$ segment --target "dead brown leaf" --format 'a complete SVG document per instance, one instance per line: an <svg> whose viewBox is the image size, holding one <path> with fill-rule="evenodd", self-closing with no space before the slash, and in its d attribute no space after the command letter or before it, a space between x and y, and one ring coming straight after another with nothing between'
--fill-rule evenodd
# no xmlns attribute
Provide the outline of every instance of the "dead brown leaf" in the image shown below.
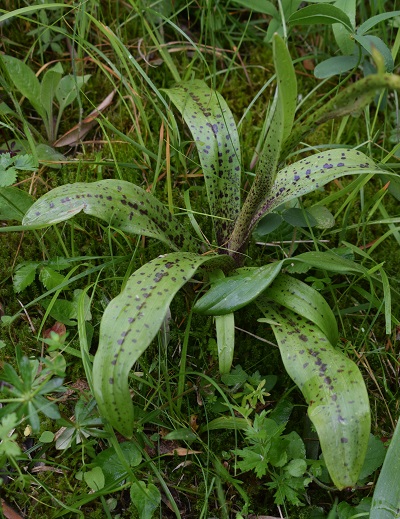
<svg viewBox="0 0 400 519"><path fill-rule="evenodd" d="M96 123L97 118L107 107L111 105L114 96L117 90L113 90L98 106L95 110L94 110L83 120L68 131L56 141L53 145L54 147L71 146L79 144L79 143L91 129Z"/></svg>

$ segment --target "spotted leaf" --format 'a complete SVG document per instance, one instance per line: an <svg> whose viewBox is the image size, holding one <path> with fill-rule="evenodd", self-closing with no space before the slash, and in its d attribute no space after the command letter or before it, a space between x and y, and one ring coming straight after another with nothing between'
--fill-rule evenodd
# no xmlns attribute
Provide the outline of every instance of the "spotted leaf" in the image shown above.
<svg viewBox="0 0 400 519"><path fill-rule="evenodd" d="M295 163L279 171L272 187L261 208L253 219L252 226L265 214L271 211L280 205L298 197L313 191L323 186L333 180L345 175L375 173L379 170L372 160L360 151L349 149L335 149L310 156Z"/></svg>
<svg viewBox="0 0 400 519"><path fill-rule="evenodd" d="M214 221L214 227L218 245L224 245L230 235L240 210L240 178L241 162L239 140L237 129L232 113L221 95L209 88L203 81L195 80L164 91L181 113L193 136L197 149L205 180L211 215L216 217Z"/></svg>
<svg viewBox="0 0 400 519"><path fill-rule="evenodd" d="M161 256L149 262L134 273L129 279L122 293L112 300L106 309L101 323L99 345L93 364L93 379L95 396L102 414L107 418L113 427L126 437L132 437L134 424L134 412L129 392L128 377L131 368L152 341L164 320L170 304L177 291L188 281L202 264L208 261L224 262L230 259L226 256L214 257L181 252Z"/></svg>
<svg viewBox="0 0 400 519"><path fill-rule="evenodd" d="M308 414L317 431L324 459L333 482L340 489L354 486L358 479L366 453L370 429L370 414L367 391L361 374L355 364L332 346L325 335L318 327L287 309L274 309L265 300L258 304L266 318L260 320L268 323L272 326L286 370L301 391L308 405Z"/></svg>
<svg viewBox="0 0 400 519"><path fill-rule="evenodd" d="M31 228L40 228L67 220L82 211L87 214L100 218L108 224L122 231L156 238L170 246L174 251L182 248L186 250L197 250L197 245L193 238L184 228L157 199L139 187L126 181L116 180L103 180L97 182L68 184L54 189L46 194L34 203L26 213L22 223Z"/></svg>

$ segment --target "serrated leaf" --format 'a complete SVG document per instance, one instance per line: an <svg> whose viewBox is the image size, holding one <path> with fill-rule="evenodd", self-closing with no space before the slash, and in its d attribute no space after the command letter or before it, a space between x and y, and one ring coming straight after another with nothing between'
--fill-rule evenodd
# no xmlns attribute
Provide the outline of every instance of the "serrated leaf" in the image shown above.
<svg viewBox="0 0 400 519"><path fill-rule="evenodd" d="M346 13L337 7L326 4L321 4L317 5L311 5L299 10L291 15L288 21L290 25L309 25L324 24L331 25L337 23L342 24L349 32L353 32L353 28L350 20Z"/></svg>
<svg viewBox="0 0 400 519"><path fill-rule="evenodd" d="M133 433L134 415L129 389L128 380L129 371L149 345L162 325L169 306L176 293L193 275L202 264L211 260L216 261L216 257L199 255L188 253L172 253L152 260L137 271L130 277L123 292L112 301L106 309L101 322L99 346L94 359L93 370L94 393L102 415L107 418L113 427L126 437L131 437ZM220 257L221 262L229 258Z"/></svg>
<svg viewBox="0 0 400 519"><path fill-rule="evenodd" d="M153 237L167 244L173 249L178 250L182 248L189 250L197 249L197 244L189 233L156 198L139 187L126 181L112 180L102 180L94 183L78 183L61 186L47 193L33 204L24 217L22 224L40 228L67 220L82 211L87 214L100 218L108 224L125 232Z"/></svg>
<svg viewBox="0 0 400 519"><path fill-rule="evenodd" d="M295 163L279 171L269 194L262 207L253 220L254 225L265 213L270 212L278 206L291 200L315 190L333 180L345 175L354 174L365 174L380 171L376 166L371 159L361 152L350 149L335 149L310 156Z"/></svg>
<svg viewBox="0 0 400 519"><path fill-rule="evenodd" d="M269 286L279 273L284 262L280 261L259 268L251 269L245 269L244 272L219 280L213 284L207 293L195 303L194 312L203 313L209 315L222 315L230 313L246 305L255 299Z"/></svg>
<svg viewBox="0 0 400 519"><path fill-rule="evenodd" d="M324 298L314 289L305 283L295 278L282 274L274 280L268 290L267 297L275 303L282 305L299 314L310 321L314 323L324 332L331 344L335 346L338 342L339 336L336 320L330 307Z"/></svg>
<svg viewBox="0 0 400 519"><path fill-rule="evenodd" d="M13 276L13 284L15 292L19 293L29 286L35 279L36 271L38 263L27 263L17 267L17 268Z"/></svg>
<svg viewBox="0 0 400 519"><path fill-rule="evenodd" d="M11 186L16 182L17 178L17 169L13 167L10 167L6 170L0 171L0 188L5 187Z"/></svg>
<svg viewBox="0 0 400 519"><path fill-rule="evenodd" d="M47 290L51 290L60 284L64 281L65 277L49 267L45 266L40 269L39 279L43 284Z"/></svg>
<svg viewBox="0 0 400 519"><path fill-rule="evenodd" d="M68 326L77 326L77 311L76 306L73 302L63 299L58 299L53 302L49 311L50 316L56 320ZM52 301L48 299L44 299L41 303L46 310L48 309Z"/></svg>
<svg viewBox="0 0 400 519"><path fill-rule="evenodd" d="M323 332L303 318L286 309L278 310L263 302L258 305L270 323L279 346L283 362L287 372L302 392L309 407L308 414L318 433L325 462L334 484L340 489L355 486L361 471L367 448L370 429L370 414L367 391L361 374L356 365L339 351L333 348Z"/></svg>
<svg viewBox="0 0 400 519"><path fill-rule="evenodd" d="M35 171L37 170L35 159L32 155L28 154L17 154L14 160L14 165L18 170Z"/></svg>
<svg viewBox="0 0 400 519"><path fill-rule="evenodd" d="M234 118L228 106L222 96L208 87L203 81L197 80L187 82L165 91L171 100L182 115L192 134L197 148L204 176L211 215L216 217L213 222L218 245L224 245L232 231L234 223L240 211L240 178L241 160L239 138Z"/></svg>

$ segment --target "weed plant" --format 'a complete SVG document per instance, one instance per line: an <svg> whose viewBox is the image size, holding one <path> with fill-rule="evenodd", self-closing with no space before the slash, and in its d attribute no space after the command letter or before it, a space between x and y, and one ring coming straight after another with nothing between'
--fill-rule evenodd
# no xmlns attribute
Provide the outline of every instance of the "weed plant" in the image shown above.
<svg viewBox="0 0 400 519"><path fill-rule="evenodd" d="M248 0L225 3L146 2L7 5L0 11L1 49L0 215L2 220L0 258L3 275L0 291L2 305L0 455L4 516L10 506L25 517L132 517L233 518L262 516L331 518L366 517L382 519L397 517L400 489L386 484L398 472L398 268L399 248L398 111L396 75L389 78L394 89L382 89L386 72L397 71L398 34L396 5L350 2L312 3L302 12L299 2L266 2L260 13L259 4ZM339 421L361 421L350 433L342 423L350 448L339 450L332 427L338 415L326 413L320 421L311 413L318 390L312 386L306 363L290 362L295 350L300 357L302 336L332 343L329 354L319 351L317 360L329 370L339 358L353 374L322 396L342 398L351 382L360 398L358 415L349 407ZM163 286L170 294L149 309L136 339L143 342L133 356L115 349L122 332L114 305L127 300L141 272L161 281L171 261L190 282ZM274 181L286 188L289 176L296 183L296 162L314 156L320 177L331 159L347 165L344 177L338 165L313 193L304 175L305 188L265 211L264 203ZM216 185L203 141L214 134L221 117L232 125L233 148L223 167L241 167L242 175ZM82 195L118 197L118 185L131 195L125 200L149 212L132 223L129 210L119 218L112 207L77 203ZM354 67L346 74L318 82L324 59L338 55L338 49ZM212 110L208 131L190 123L198 106ZM382 41L381 53L365 47L364 34ZM347 54L345 36L356 34L356 49ZM272 160L275 166L255 190L257 179ZM342 97L360 84L366 85L362 95ZM117 371L110 372L115 353L122 355ZM316 126L324 109L334 117ZM377 82L367 95L369 71ZM228 203L219 204L217 195L229 192ZM98 218L74 216L82 209ZM329 27L329 15L344 27ZM110 390L109 378L118 373L119 378ZM284 86L277 91L274 73ZM247 210L252 199L256 212Z"/></svg>

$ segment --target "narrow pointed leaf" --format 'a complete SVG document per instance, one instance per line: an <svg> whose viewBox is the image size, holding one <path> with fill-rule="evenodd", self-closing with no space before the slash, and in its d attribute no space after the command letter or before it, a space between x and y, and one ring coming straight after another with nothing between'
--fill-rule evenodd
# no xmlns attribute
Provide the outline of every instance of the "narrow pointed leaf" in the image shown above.
<svg viewBox="0 0 400 519"><path fill-rule="evenodd" d="M137 271L130 277L123 292L110 302L103 316L100 329L99 347L94 359L93 372L94 393L102 414L106 417L113 427L126 437L132 437L134 424L134 411L129 392L128 375L131 368L152 341L162 324L171 302L176 293L193 275L202 264L208 261L226 261L228 257L201 256L189 253L172 253L152 260Z"/></svg>
<svg viewBox="0 0 400 519"><path fill-rule="evenodd" d="M355 364L332 346L323 332L303 318L286 309L280 310L273 309L264 301L260 307L266 317L265 321L270 323L279 346L283 362L288 373L302 392L309 407L308 414L318 433L324 459L333 482L340 489L355 486L362 468L367 449L370 430L370 414L367 391L361 374Z"/></svg>
<svg viewBox="0 0 400 519"><path fill-rule="evenodd" d="M349 32L353 32L353 28L350 20L346 13L337 7L326 4L320 4L316 5L310 5L292 14L289 19L289 24L294 25L308 25L323 24L330 25L338 23L342 24Z"/></svg>
<svg viewBox="0 0 400 519"><path fill-rule="evenodd" d="M215 318L218 352L219 370L221 374L229 373L231 369L234 355L235 335L235 322L233 313L229 313L229 314L217 316Z"/></svg>
<svg viewBox="0 0 400 519"><path fill-rule="evenodd" d="M373 27L379 23L383 21L387 20L391 18L400 16L400 11L396 10L398 11L385 12L372 17L358 27L356 31L358 35L363 35Z"/></svg>
<svg viewBox="0 0 400 519"><path fill-rule="evenodd" d="M246 305L255 299L269 286L279 273L283 265L283 261L279 261L256 269L246 269L235 275L219 280L212 285L210 289L201 299L197 301L194 307L194 312L203 313L209 315L223 315L228 314Z"/></svg>
<svg viewBox="0 0 400 519"><path fill-rule="evenodd" d="M211 214L216 217L214 225L218 245L225 244L233 228L234 223L240 211L240 177L241 161L239 139L235 121L231 112L225 101L220 94L212 90L202 81L187 82L165 91L178 110L180 111L194 138L205 180Z"/></svg>
<svg viewBox="0 0 400 519"><path fill-rule="evenodd" d="M47 193L32 205L23 219L23 224L32 228L40 228L67 220L82 211L87 214L100 218L108 224L125 232L153 237L165 243L175 250L182 248L189 250L197 250L197 245L193 238L184 228L156 198L139 187L126 181L114 180L104 180L92 183L78 183L61 186Z"/></svg>
<svg viewBox="0 0 400 519"><path fill-rule="evenodd" d="M336 345L339 337L336 320L330 307L324 298L314 289L305 283L295 278L280 274L274 281L268 289L267 297L276 303L282 305L299 314L317 325L325 334L332 345Z"/></svg>
<svg viewBox="0 0 400 519"><path fill-rule="evenodd" d="M371 159L361 152L350 149L335 149L310 156L295 163L279 171L276 178L269 195L258 212L253 221L253 225L266 213L271 211L280 205L298 197L313 191L333 180L342 176L352 174L361 174L372 173L380 171L376 166Z"/></svg>
<svg viewBox="0 0 400 519"><path fill-rule="evenodd" d="M370 519L398 519L400 516L400 485L396 483L400 469L400 420L399 420L390 444L374 491L370 513Z"/></svg>

